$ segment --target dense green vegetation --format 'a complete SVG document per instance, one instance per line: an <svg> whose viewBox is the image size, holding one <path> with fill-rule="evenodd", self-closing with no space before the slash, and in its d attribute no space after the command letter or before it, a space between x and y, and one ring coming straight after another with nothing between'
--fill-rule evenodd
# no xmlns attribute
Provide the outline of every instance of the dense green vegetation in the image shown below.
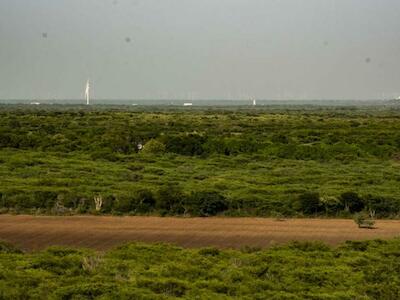
<svg viewBox="0 0 400 300"><path fill-rule="evenodd" d="M377 299L400 299L400 239L390 241L348 242L334 249L319 243L295 243L266 250L246 249L240 251L209 248L199 249L184 249L167 245L127 244L106 253L98 253L91 250L52 247L45 251L28 254L24 254L10 246L0 244L0 299L174 299L178 298L193 299Z"/></svg>
<svg viewBox="0 0 400 300"><path fill-rule="evenodd" d="M313 108L291 110L282 108L244 109L154 110L98 107L89 109L70 106L34 108L2 106L0 112L0 204L3 212L57 213L88 213L197 215L204 216L219 214L234 216L246 215L261 216L281 215L294 216L310 215L344 216L363 211L379 217L397 217L400 212L400 111L395 109ZM100 197L103 202L96 210L94 197Z"/></svg>

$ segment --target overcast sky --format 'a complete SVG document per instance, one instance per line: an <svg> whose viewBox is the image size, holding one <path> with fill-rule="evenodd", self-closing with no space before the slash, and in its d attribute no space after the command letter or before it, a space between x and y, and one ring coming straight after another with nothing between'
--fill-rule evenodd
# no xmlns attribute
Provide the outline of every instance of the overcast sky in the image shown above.
<svg viewBox="0 0 400 300"><path fill-rule="evenodd" d="M92 79L94 98L109 99L150 99L191 97L197 99L234 99L254 97L260 99L376 99L400 96L400 0L394 0L15 0L0 0L0 99L76 99L82 97L86 78Z"/></svg>

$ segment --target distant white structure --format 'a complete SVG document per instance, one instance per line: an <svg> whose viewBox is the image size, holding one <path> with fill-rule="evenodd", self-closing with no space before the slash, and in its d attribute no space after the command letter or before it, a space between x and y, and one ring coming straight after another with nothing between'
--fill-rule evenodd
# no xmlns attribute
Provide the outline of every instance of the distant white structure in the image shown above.
<svg viewBox="0 0 400 300"><path fill-rule="evenodd" d="M86 85L85 89L85 93L86 105L89 105L90 103L90 83L88 79Z"/></svg>
<svg viewBox="0 0 400 300"><path fill-rule="evenodd" d="M187 102L182 105L184 106L191 106L194 104L190 102Z"/></svg>
<svg viewBox="0 0 400 300"><path fill-rule="evenodd" d="M253 99L253 106L256 106L256 99Z"/></svg>
<svg viewBox="0 0 400 300"><path fill-rule="evenodd" d="M40 102L34 101L29 104L33 105L40 105Z"/></svg>

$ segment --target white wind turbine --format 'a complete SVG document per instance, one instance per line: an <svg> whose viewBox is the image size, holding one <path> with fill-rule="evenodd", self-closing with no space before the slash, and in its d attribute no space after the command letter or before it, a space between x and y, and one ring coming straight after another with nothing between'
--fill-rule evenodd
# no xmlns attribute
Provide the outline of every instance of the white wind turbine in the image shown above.
<svg viewBox="0 0 400 300"><path fill-rule="evenodd" d="M86 105L89 105L90 103L90 83L88 78L85 89L85 93Z"/></svg>

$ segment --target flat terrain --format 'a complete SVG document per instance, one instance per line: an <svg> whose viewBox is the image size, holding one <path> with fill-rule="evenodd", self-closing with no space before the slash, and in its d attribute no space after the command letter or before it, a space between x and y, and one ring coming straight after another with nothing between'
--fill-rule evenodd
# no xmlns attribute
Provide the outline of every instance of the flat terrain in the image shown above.
<svg viewBox="0 0 400 300"><path fill-rule="evenodd" d="M164 242L171 243L186 247L195 247L214 246L224 248L240 248L246 246L268 247L272 245L296 240L303 241L319 240L329 244L333 245L349 240L384 238L400 236L400 221L384 220L376 222L376 229L359 229L352 220L336 219L291 219L283 221L260 218L171 218L147 217L83 216L59 217L44 216L1 215L0 220L0 240L8 241L25 250L36 250L45 248L52 245L59 245L83 247L105 250L128 241L157 242Z"/></svg>

